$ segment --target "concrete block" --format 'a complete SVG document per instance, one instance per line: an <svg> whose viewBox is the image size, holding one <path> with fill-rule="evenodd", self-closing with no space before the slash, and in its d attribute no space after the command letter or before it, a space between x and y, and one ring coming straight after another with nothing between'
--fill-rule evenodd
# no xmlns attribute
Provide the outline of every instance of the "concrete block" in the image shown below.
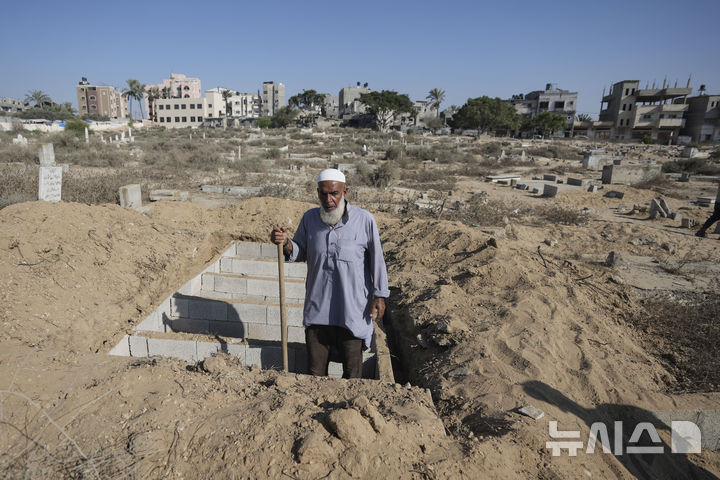
<svg viewBox="0 0 720 480"><path fill-rule="evenodd" d="M579 186L584 186L587 182L587 180L583 179L568 177L567 179L567 183L568 185Z"/></svg>
<svg viewBox="0 0 720 480"><path fill-rule="evenodd" d="M172 297L170 301L170 318L186 317L190 317L189 310L189 306L188 299L184 298Z"/></svg>
<svg viewBox="0 0 720 480"><path fill-rule="evenodd" d="M300 307L292 307L286 306L286 320L288 326L303 326L303 309ZM267 323L273 325L280 325L280 306L272 305L267 308Z"/></svg>
<svg viewBox="0 0 720 480"><path fill-rule="evenodd" d="M218 351L227 353L238 358L243 365L247 365L246 360L246 353L248 346L244 344L219 344Z"/></svg>
<svg viewBox="0 0 720 480"><path fill-rule="evenodd" d="M203 276L199 275L184 284L177 292L182 295L190 296L195 295L201 290L202 284L202 277Z"/></svg>
<svg viewBox="0 0 720 480"><path fill-rule="evenodd" d="M328 366L328 376L330 377L337 378L341 378L343 373L343 368L342 363L338 362L330 362Z"/></svg>
<svg viewBox="0 0 720 480"><path fill-rule="evenodd" d="M131 335L129 338L129 352L130 356L137 357L148 357L148 345L146 337Z"/></svg>
<svg viewBox="0 0 720 480"><path fill-rule="evenodd" d="M277 253L277 246L273 244L261 244L261 256L264 258L271 258L276 259L278 258Z"/></svg>
<svg viewBox="0 0 720 480"><path fill-rule="evenodd" d="M209 327L210 321L205 319L186 318L178 318L170 319L167 325L172 332L182 332L198 334L206 334L210 332Z"/></svg>
<svg viewBox="0 0 720 480"><path fill-rule="evenodd" d="M203 360L217 353L221 344L213 342L205 342L197 341L196 344L197 353L196 356L198 361Z"/></svg>
<svg viewBox="0 0 720 480"><path fill-rule="evenodd" d="M201 190L206 193L214 193L221 194L225 193L225 187L223 186L209 185L201 185Z"/></svg>
<svg viewBox="0 0 720 480"><path fill-rule="evenodd" d="M222 257L219 262L219 273L223 273L230 274L232 273L233 262L233 258L229 257Z"/></svg>
<svg viewBox="0 0 720 480"><path fill-rule="evenodd" d="M256 279L247 279L247 293L253 295L267 295L271 292L279 292L279 284L276 280ZM285 293L286 297L299 298L305 298L305 283L301 281L286 280L285 285Z"/></svg>
<svg viewBox="0 0 720 480"><path fill-rule="evenodd" d="M587 192L593 193L597 192L598 188L597 185L590 185L588 188Z"/></svg>
<svg viewBox="0 0 720 480"><path fill-rule="evenodd" d="M208 324L208 333L212 335L217 335L236 338L247 338L248 324L243 322L209 321Z"/></svg>
<svg viewBox="0 0 720 480"><path fill-rule="evenodd" d="M682 221L683 217L682 213L676 212L672 212L669 217L674 220L679 222Z"/></svg>
<svg viewBox="0 0 720 480"><path fill-rule="evenodd" d="M235 322L239 321L245 323L268 324L267 318L268 306L263 304L253 304L237 302L232 302L228 304L227 322Z"/></svg>
<svg viewBox="0 0 720 480"><path fill-rule="evenodd" d="M160 309L156 309L138 325L135 328L136 331L147 331L164 332L166 329L163 320L163 315Z"/></svg>
<svg viewBox="0 0 720 480"><path fill-rule="evenodd" d="M558 176L557 175L549 174L544 174L543 176L543 180L547 181L556 182L558 178Z"/></svg>
<svg viewBox="0 0 720 480"><path fill-rule="evenodd" d="M218 275L216 275L214 281L214 286L213 291L229 293L248 293L248 279L241 277Z"/></svg>
<svg viewBox="0 0 720 480"><path fill-rule="evenodd" d="M142 208L142 201L141 188L139 184L131 184L120 187L119 191L120 205L123 208L129 207L137 210L138 209Z"/></svg>
<svg viewBox="0 0 720 480"><path fill-rule="evenodd" d="M686 218L682 218L681 223L682 228L692 228L695 222L694 221L692 218L684 217Z"/></svg>
<svg viewBox="0 0 720 480"><path fill-rule="evenodd" d="M232 271L229 273L240 274L244 274L250 276L266 276L274 278L278 278L278 267L277 262L273 262L241 259L233 259L232 264Z"/></svg>
<svg viewBox="0 0 720 480"><path fill-rule="evenodd" d="M659 204L662 208L668 217L672 212L667 202L663 197L659 197L658 200Z"/></svg>
<svg viewBox="0 0 720 480"><path fill-rule="evenodd" d="M248 323L248 331L247 338L255 340L277 341L278 343L281 339L281 328L277 325L268 325L252 323Z"/></svg>
<svg viewBox="0 0 720 480"><path fill-rule="evenodd" d="M172 357L181 359L187 362L195 362L197 358L196 345L196 341L186 340L178 340L151 338L148 338L148 352L149 356L153 356Z"/></svg>
<svg viewBox="0 0 720 480"><path fill-rule="evenodd" d="M543 187L543 196L548 197L555 197L557 194L559 189L556 185L546 184Z"/></svg>
<svg viewBox="0 0 720 480"><path fill-rule="evenodd" d="M264 346L260 347L250 346L246 348L246 366L257 365L264 369L269 369L273 368L280 369L283 367L282 354L282 348L273 346Z"/></svg>
<svg viewBox="0 0 720 480"><path fill-rule="evenodd" d="M129 335L125 334L122 338L108 353L108 355L119 356L130 356L129 341Z"/></svg>
<svg viewBox="0 0 720 480"><path fill-rule="evenodd" d="M187 317L196 319L219 320L226 321L228 317L228 312L227 303L220 301L208 300L196 298L188 299L188 313Z"/></svg>
<svg viewBox="0 0 720 480"><path fill-rule="evenodd" d="M662 174L661 165L607 165L603 167L602 176L602 184L619 184L632 185L646 181L652 180Z"/></svg>
<svg viewBox="0 0 720 480"><path fill-rule="evenodd" d="M299 343L305 343L305 327L287 326L288 336L288 342Z"/></svg>
<svg viewBox="0 0 720 480"><path fill-rule="evenodd" d="M214 281L216 277L215 275L208 273L203 273L201 276L201 290L206 291L215 291L214 285Z"/></svg>
<svg viewBox="0 0 720 480"><path fill-rule="evenodd" d="M262 256L261 243L241 243L239 242L235 244L235 254L240 257L253 258L261 258Z"/></svg>

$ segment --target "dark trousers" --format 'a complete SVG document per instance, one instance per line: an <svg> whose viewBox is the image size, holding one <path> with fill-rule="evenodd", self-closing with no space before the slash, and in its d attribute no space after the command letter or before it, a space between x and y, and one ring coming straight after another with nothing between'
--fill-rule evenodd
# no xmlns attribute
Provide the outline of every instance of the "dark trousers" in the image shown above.
<svg viewBox="0 0 720 480"><path fill-rule="evenodd" d="M712 224L719 220L720 220L720 203L715 202L715 205L713 214L712 214L704 224L702 228L703 230L707 230Z"/></svg>
<svg viewBox="0 0 720 480"><path fill-rule="evenodd" d="M335 349L340 355L343 366L343 378L362 378L362 352L363 340L354 337L348 329L342 327L319 325L311 325L305 329L306 344L308 359L308 369L310 374L316 376L328 376L328 365L330 361L331 349Z"/></svg>

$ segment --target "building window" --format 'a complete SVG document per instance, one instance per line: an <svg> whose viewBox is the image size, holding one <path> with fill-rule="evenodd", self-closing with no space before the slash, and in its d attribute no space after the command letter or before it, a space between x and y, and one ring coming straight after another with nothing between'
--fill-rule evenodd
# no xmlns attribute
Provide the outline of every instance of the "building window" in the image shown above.
<svg viewBox="0 0 720 480"><path fill-rule="evenodd" d="M548 109L549 105L549 102L545 101L543 102L539 102L539 108L542 109Z"/></svg>
<svg viewBox="0 0 720 480"><path fill-rule="evenodd" d="M187 107L187 105L186 104L182 104L181 107L181 109L186 109Z"/></svg>
<svg viewBox="0 0 720 480"><path fill-rule="evenodd" d="M556 101L555 103L554 101L554 106L555 110L563 110L565 106L565 102L563 101Z"/></svg>
<svg viewBox="0 0 720 480"><path fill-rule="evenodd" d="M629 88L626 88L625 90L625 94L626 96L629 95Z"/></svg>
<svg viewBox="0 0 720 480"><path fill-rule="evenodd" d="M97 106L95 105L91 105L91 107L89 107L93 110L96 110L97 108Z"/></svg>
<svg viewBox="0 0 720 480"><path fill-rule="evenodd" d="M189 104L189 109L193 109L195 108L195 104Z"/></svg>
<svg viewBox="0 0 720 480"><path fill-rule="evenodd" d="M626 104L622 104L622 111L626 111Z"/></svg>
<svg viewBox="0 0 720 480"><path fill-rule="evenodd" d="M164 106L163 108L163 105L158 105L158 110L163 110Z"/></svg>
<svg viewBox="0 0 720 480"><path fill-rule="evenodd" d="M81 99L82 100L84 101L85 100L85 96L82 96Z"/></svg>
<svg viewBox="0 0 720 480"><path fill-rule="evenodd" d="M208 108L212 109L210 108L212 108L212 104L208 104Z"/></svg>
<svg viewBox="0 0 720 480"><path fill-rule="evenodd" d="M198 122L202 122L203 118L202 116L198 116L197 119Z"/></svg>
<svg viewBox="0 0 720 480"><path fill-rule="evenodd" d="M185 98L190 98L189 94L185 94L184 97Z"/></svg>
<svg viewBox="0 0 720 480"><path fill-rule="evenodd" d="M174 109L179 109L179 105L177 104L175 104L174 107Z"/></svg>
<svg viewBox="0 0 720 480"><path fill-rule="evenodd" d="M182 118L182 122L187 122L187 117L183 116Z"/></svg>
<svg viewBox="0 0 720 480"><path fill-rule="evenodd" d="M634 95L635 91L636 91L634 87L631 92L632 95Z"/></svg>
<svg viewBox="0 0 720 480"><path fill-rule="evenodd" d="M164 117L160 117L160 119L159 119L161 123L164 123Z"/></svg>
<svg viewBox="0 0 720 480"><path fill-rule="evenodd" d="M195 122L195 117L193 116L190 117L190 122Z"/></svg>
<svg viewBox="0 0 720 480"><path fill-rule="evenodd" d="M90 96L89 99L92 100L96 100L96 98L93 94L93 96Z"/></svg>
<svg viewBox="0 0 720 480"><path fill-rule="evenodd" d="M180 121L180 117L175 117L175 122L179 123Z"/></svg>

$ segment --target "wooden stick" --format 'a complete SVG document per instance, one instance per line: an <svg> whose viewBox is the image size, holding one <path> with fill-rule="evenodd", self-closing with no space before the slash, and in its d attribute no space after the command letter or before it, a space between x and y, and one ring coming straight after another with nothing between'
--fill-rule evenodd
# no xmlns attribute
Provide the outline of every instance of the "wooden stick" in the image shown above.
<svg viewBox="0 0 720 480"><path fill-rule="evenodd" d="M288 358L287 335L285 300L284 264L283 244L277 244L279 279L279 297L280 301L281 333L283 363L283 370L288 373Z"/></svg>

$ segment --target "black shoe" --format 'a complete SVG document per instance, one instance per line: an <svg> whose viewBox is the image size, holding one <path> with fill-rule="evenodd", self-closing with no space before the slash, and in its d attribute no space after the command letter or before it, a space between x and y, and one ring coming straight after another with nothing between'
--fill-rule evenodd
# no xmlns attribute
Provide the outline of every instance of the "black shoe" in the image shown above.
<svg viewBox="0 0 720 480"><path fill-rule="evenodd" d="M703 230L700 230L695 233L695 236L703 238L707 237L707 233Z"/></svg>

